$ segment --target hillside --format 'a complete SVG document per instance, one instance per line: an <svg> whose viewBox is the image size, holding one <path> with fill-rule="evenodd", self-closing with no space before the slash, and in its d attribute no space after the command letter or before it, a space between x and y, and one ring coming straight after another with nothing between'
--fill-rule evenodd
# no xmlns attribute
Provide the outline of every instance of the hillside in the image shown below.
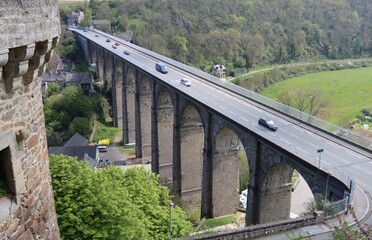
<svg viewBox="0 0 372 240"><path fill-rule="evenodd" d="M277 0L235 0L231 1L219 0L212 1L206 0L174 0L98 1L91 0L89 4L89 9L85 8L86 16L96 19L110 19L112 32L122 32L129 31L134 33L134 42L149 49L166 55L177 60L197 67L203 70L210 69L213 64L224 64L230 74L242 69L249 69L255 66L278 63L282 64L295 61L326 58L331 59L351 58L372 55L372 22L368 20L372 12L372 1L352 0L333 0L315 1L301 0L297 1ZM70 13L71 9L65 8L60 12L62 17Z"/></svg>

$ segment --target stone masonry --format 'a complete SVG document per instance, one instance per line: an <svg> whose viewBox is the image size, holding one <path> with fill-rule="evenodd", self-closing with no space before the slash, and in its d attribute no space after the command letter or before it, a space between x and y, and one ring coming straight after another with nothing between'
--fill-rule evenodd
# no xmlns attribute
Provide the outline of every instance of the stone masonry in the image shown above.
<svg viewBox="0 0 372 240"><path fill-rule="evenodd" d="M9 191L7 195L0 197L0 239L20 240L47 239L55 240L60 238L52 190L47 151L47 145L41 91L41 76L44 71L45 65L51 58L53 50L56 46L60 32L58 4L57 0L34 0L30 1L16 0L2 0L0 4L0 136L0 179L8 185Z"/></svg>

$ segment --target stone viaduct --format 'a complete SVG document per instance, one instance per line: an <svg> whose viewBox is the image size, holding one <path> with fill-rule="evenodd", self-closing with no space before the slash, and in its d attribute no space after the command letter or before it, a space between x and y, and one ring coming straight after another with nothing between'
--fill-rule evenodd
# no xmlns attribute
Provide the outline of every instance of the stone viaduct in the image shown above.
<svg viewBox="0 0 372 240"><path fill-rule="evenodd" d="M285 149L253 132L210 108L202 102L196 100L149 73L141 67L122 57L116 55L77 33L76 36L89 63L95 63L98 78L108 83L112 88L114 125L123 128L123 144L135 143L136 157L151 160L152 171L159 174L161 183L169 187L174 195L179 196L183 203L192 206L201 206L201 217L212 218L234 213L239 206L239 165L241 149L245 152L248 160L250 174L246 215L246 225L259 224L288 219L290 214L291 182L293 171L297 170L304 178L314 194L327 192L327 196L335 200L344 198L344 194L350 190L348 185L322 171ZM324 188L329 180L328 191Z"/></svg>
<svg viewBox="0 0 372 240"><path fill-rule="evenodd" d="M60 239L59 234L50 177L43 108L41 92L41 81L40 77L44 71L45 64L50 60L53 50L56 46L60 32L59 23L59 13L57 1L51 0L14 1L7 0L1 1L0 18L0 152L0 180L9 190L8 194L0 197L0 239L28 240L37 239Z"/></svg>

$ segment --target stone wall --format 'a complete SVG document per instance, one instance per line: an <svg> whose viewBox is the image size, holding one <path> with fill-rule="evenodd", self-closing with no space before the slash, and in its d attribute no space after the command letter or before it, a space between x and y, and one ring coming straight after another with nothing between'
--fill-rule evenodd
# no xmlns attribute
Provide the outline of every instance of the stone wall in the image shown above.
<svg viewBox="0 0 372 240"><path fill-rule="evenodd" d="M59 24L59 13L57 1L47 0L34 0L30 1L14 0L2 0L0 4L0 135L0 179L6 182L10 191L7 195L0 198L0 239L60 239L59 234L50 177L41 90L41 81L40 77L44 71L45 65L49 60L57 43L60 31Z"/></svg>

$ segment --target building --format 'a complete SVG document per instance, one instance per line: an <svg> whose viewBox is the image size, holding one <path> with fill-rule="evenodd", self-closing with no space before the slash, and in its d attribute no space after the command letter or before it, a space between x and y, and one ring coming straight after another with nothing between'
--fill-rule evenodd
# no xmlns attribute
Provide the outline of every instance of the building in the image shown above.
<svg viewBox="0 0 372 240"><path fill-rule="evenodd" d="M84 18L84 13L81 11L78 12L74 11L71 14L70 18L68 20L68 25L76 26L80 25L80 23Z"/></svg>
<svg viewBox="0 0 372 240"><path fill-rule="evenodd" d="M79 86L84 92L86 94L94 92L93 81L93 77L91 73L87 72L83 73L69 72L58 71L60 72L52 73L45 73L42 77L42 85L43 97L48 87L48 84L53 83L59 84L62 88L64 88L68 86Z"/></svg>
<svg viewBox="0 0 372 240"><path fill-rule="evenodd" d="M2 184L2 193L7 193L0 196L0 239L25 239L29 240L44 239L51 239L56 240L60 239L50 175L41 89L41 75L44 71L46 63L52 58L53 50L57 44L60 32L59 20L59 9L56 1L50 0L34 0L30 1L3 1L1 5L0 26L0 151L0 180Z"/></svg>

